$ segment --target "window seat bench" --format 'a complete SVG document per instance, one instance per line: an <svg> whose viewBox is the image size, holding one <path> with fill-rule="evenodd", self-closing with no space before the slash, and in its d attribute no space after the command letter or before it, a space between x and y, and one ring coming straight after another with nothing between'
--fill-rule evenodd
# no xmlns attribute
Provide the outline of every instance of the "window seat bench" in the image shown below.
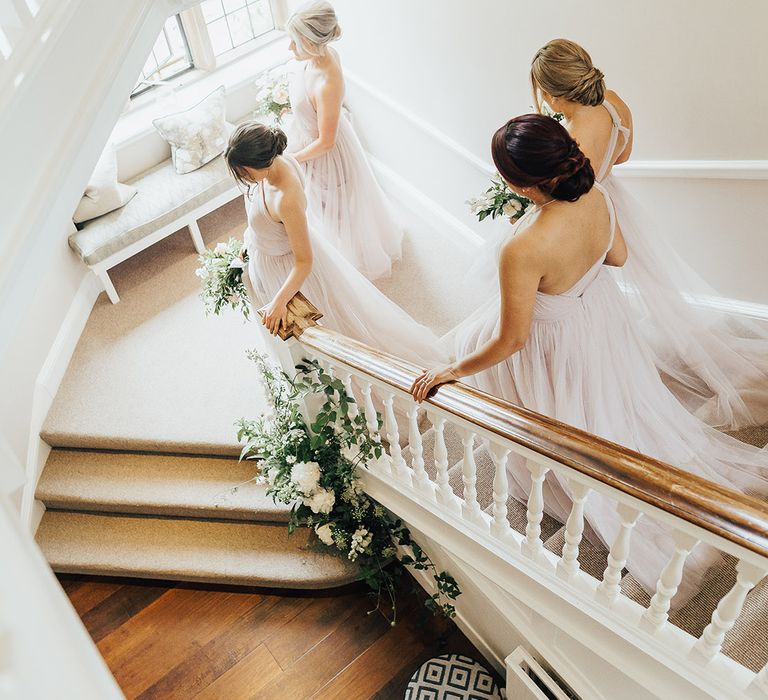
<svg viewBox="0 0 768 700"><path fill-rule="evenodd" d="M188 227L196 250L201 254L205 248L198 224L198 219L243 194L229 173L222 155L202 167L184 175L177 174L170 158L127 182L137 188L137 193L124 207L87 222L69 237L69 245L99 278L110 300L115 304L120 299L108 273L109 269L184 227Z"/></svg>

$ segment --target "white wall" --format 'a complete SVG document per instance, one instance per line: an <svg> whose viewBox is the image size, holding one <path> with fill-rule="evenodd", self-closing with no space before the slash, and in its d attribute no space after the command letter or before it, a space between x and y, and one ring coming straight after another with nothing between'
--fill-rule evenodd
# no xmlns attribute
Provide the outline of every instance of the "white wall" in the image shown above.
<svg viewBox="0 0 768 700"><path fill-rule="evenodd" d="M736 11L723 14L720 2L702 0L694 5L683 0L652 0L642 3L556 0L534 3L482 0L367 1L335 0L344 34L338 46L348 73L348 100L363 140L373 155L482 236L488 234L489 225L479 225L466 211L465 200L485 188L486 175L464 155L489 163L489 143L492 132L510 116L531 110L527 73L534 51L550 38L565 36L585 45L606 75L608 85L622 94L634 110L636 126L634 160L768 160L768 136L762 115L768 113L768 92L763 89L768 62L763 46L763 27L768 24L768 5L761 0L741 0ZM763 279L768 211L768 181L646 180L625 181L668 225L674 245L722 295L768 305L768 286ZM453 151L435 137L442 136L453 144Z"/></svg>
<svg viewBox="0 0 768 700"><path fill-rule="evenodd" d="M0 466L6 484L18 483L26 460L35 381L87 270L68 248L67 239L73 210L145 58L169 9L165 1L131 0L116 5L95 0L71 0L47 42L32 47L23 64L26 74L18 88L2 96L3 108L0 112L0 150L3 154L0 198L0 338L0 433L10 453Z"/></svg>

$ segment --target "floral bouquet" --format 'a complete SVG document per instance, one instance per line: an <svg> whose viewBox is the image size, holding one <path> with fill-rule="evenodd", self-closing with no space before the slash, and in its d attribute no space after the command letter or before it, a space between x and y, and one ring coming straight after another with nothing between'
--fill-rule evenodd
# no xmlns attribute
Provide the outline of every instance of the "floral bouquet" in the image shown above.
<svg viewBox="0 0 768 700"><path fill-rule="evenodd" d="M228 306L243 313L247 320L250 314L250 303L242 277L247 261L247 257L242 248L242 240L232 237L226 242L219 242L213 250L206 249L199 257L200 266L196 271L196 275L202 280L203 288L200 296L205 305L206 313L220 314L222 308Z"/></svg>
<svg viewBox="0 0 768 700"><path fill-rule="evenodd" d="M511 191L498 173L493 176L490 187L480 196L466 201L472 213L476 215L481 222L489 215L493 220L498 216L506 216L513 221L521 217L532 203L530 199L519 195Z"/></svg>
<svg viewBox="0 0 768 700"><path fill-rule="evenodd" d="M257 104L255 108L255 114L264 117L270 117L279 125L285 112L290 109L290 100L288 88L288 78L286 74L276 75L268 71L264 71L255 82Z"/></svg>
<svg viewBox="0 0 768 700"><path fill-rule="evenodd" d="M446 572L439 572L423 550L411 539L409 531L383 507L365 493L361 485L357 467L383 455L381 442L369 433L365 417L357 410L354 398L348 394L341 380L326 373L318 362L306 360L295 368L299 371L293 379L275 367L257 352L250 352L248 357L256 363L263 383L268 406L267 411L255 420L240 419L237 423L239 441L246 440L240 458L257 460L257 479L267 484L267 492L276 501L292 505L288 527L289 535L299 526L313 527L320 541L340 555L358 563L362 579L374 590L380 604L382 592L390 598L395 616L395 578L405 565L432 571L438 591L425 601L429 609L453 617L456 608L449 602L461 594L455 580ZM311 394L322 396L324 402L311 423L307 424L300 407L300 400ZM388 566L391 562L400 563L400 570ZM410 554L400 554L406 546Z"/></svg>

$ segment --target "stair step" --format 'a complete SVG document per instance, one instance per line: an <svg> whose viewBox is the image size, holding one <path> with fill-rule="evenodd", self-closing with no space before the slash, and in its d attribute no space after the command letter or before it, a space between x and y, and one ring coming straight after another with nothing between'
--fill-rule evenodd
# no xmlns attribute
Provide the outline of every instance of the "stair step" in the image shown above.
<svg viewBox="0 0 768 700"><path fill-rule="evenodd" d="M290 507L274 502L266 493L266 486L252 482L255 463L228 458L55 449L50 454L38 485L36 497L50 509L74 511L99 511L117 513L242 520L286 523L289 517Z"/></svg>
<svg viewBox="0 0 768 700"><path fill-rule="evenodd" d="M359 569L346 559L334 555L306 528L299 528L289 538L285 525L228 521L192 520L143 516L119 516L102 514L46 511L35 538L53 570L59 573L117 576L292 589L314 589L333 588L353 582L359 577Z"/></svg>

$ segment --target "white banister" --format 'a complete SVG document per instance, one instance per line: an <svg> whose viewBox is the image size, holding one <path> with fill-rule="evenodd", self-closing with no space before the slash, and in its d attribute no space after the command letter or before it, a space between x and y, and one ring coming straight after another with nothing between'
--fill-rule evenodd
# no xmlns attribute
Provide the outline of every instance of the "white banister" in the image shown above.
<svg viewBox="0 0 768 700"><path fill-rule="evenodd" d="M580 543L583 535L584 525L584 506L590 490L587 486L569 478L568 485L573 504L566 523L564 534L564 543L561 557L557 564L556 573L560 578L568 580L573 578L579 570L578 556Z"/></svg>
<svg viewBox="0 0 768 700"><path fill-rule="evenodd" d="M692 656L703 662L708 662L716 656L720 650L726 634L731 629L742 610L747 594L766 574L766 569L758 566L739 561L736 567L737 573L737 580L733 587L720 601L712 616L710 624L706 627L700 638L693 647Z"/></svg>
<svg viewBox="0 0 768 700"><path fill-rule="evenodd" d="M698 540L691 535L681 531L675 531L673 538L675 546L674 553L660 575L654 596L651 600L649 608L645 612L641 620L641 629L650 632L654 632L662 627L666 623L671 602L677 591L683 575L685 561L692 550L698 544Z"/></svg>
<svg viewBox="0 0 768 700"><path fill-rule="evenodd" d="M541 525L544 510L543 483L549 469L541 464L531 462L527 459L526 466L531 476L531 486L527 506L527 522L525 534L525 538L522 543L522 552L531 559L538 559L543 550L543 544L541 540Z"/></svg>
<svg viewBox="0 0 768 700"><path fill-rule="evenodd" d="M745 696L767 700L765 670L758 675L721 652L722 640L743 606L746 595L768 566L768 536L764 503L577 430L451 382L416 408L408 391L419 369L322 328L307 328L300 340L311 358L331 360L339 373L350 372L352 387L361 387L366 422L375 436L379 431L372 395L384 397L384 422L389 448L383 464L391 465L394 475L371 464L361 470L366 491L414 529L444 549L446 554L502 589L499 593L518 599L569 638L591 645L617 669L653 667L688 685L687 692L676 696L690 700L705 697L739 700ZM697 541L740 560L738 584L723 598L700 642L693 635L689 619L671 624L668 613L685 572L686 558ZM674 536L675 548L659 566L662 570L647 611L632 591L622 592L621 577L625 566L641 579L643 572L629 554L634 538L654 537L655 528L635 528L639 518L644 516ZM602 580L578 564L592 499L606 499L618 515ZM562 502L547 502L554 494L544 487L550 470L571 500L563 526L563 555L547 551L541 538L544 513L563 513ZM512 464L531 473L524 537L513 530L508 522ZM434 440L434 483L427 463L422 410L426 410ZM462 438L461 458L448 450L448 431ZM402 459L401 433L407 429L412 467ZM463 498L454 494L450 482L459 468L463 487ZM657 680L642 682L656 697L663 689ZM491 459L476 460L480 444L489 451ZM429 482L429 492L421 491L416 484ZM490 478L493 482L491 500L488 493Z"/></svg>
<svg viewBox="0 0 768 700"><path fill-rule="evenodd" d="M748 692L750 698L761 699L768 698L768 664L766 664L755 677L749 687Z"/></svg>
<svg viewBox="0 0 768 700"><path fill-rule="evenodd" d="M402 454L402 450L400 444L400 435L394 408L395 394L389 391L384 399L385 415L385 425L386 433L389 449L389 453L392 463L392 470L395 477L402 482L411 485L411 476Z"/></svg>
<svg viewBox="0 0 768 700"><path fill-rule="evenodd" d="M370 381L362 380L362 389L364 402L363 406L364 414L369 435L376 443L381 444L380 436L379 417L373 402L372 389L372 385ZM387 475L392 473L390 461L384 459L383 454L381 459L377 460L376 467Z"/></svg>
<svg viewBox="0 0 768 700"><path fill-rule="evenodd" d="M598 600L609 605L615 602L620 593L620 584L622 572L629 556L631 532L641 515L639 511L625 504L621 503L616 507L620 520L620 530L610 550L608 557L608 563L601 582L598 587L596 593Z"/></svg>
<svg viewBox="0 0 768 700"><path fill-rule="evenodd" d="M477 474L476 463L474 455L475 434L472 430L466 429L462 431L462 443L464 450L462 465L462 479L464 486L463 494L464 500L462 506L462 514L467 520L475 524L485 524L480 506L477 500L477 493L476 486Z"/></svg>

